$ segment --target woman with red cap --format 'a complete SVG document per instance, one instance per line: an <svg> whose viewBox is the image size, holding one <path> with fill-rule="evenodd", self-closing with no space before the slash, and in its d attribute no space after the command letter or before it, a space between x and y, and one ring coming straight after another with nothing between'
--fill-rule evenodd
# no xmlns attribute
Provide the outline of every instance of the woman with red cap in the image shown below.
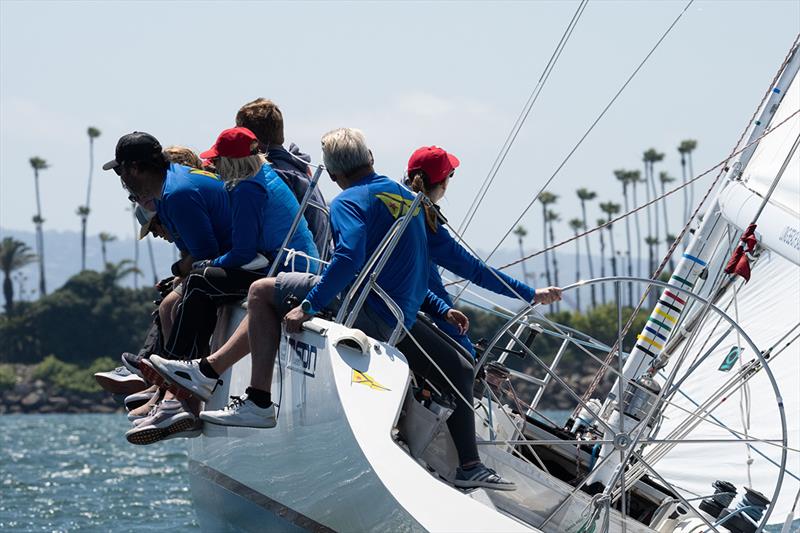
<svg viewBox="0 0 800 533"><path fill-rule="evenodd" d="M442 267L451 272L484 288L501 295L522 299L526 302L548 304L561 299L561 290L555 286L537 290L487 265L470 253L453 238L444 225L447 221L441 213L437 204L443 197L460 162L455 156L436 146L420 147L410 157L406 173L406 185L416 192L424 193L434 204L433 208L426 206L426 221L430 262L429 289L449 305L453 303L443 284L438 267ZM475 349L463 328L455 327L443 317L433 314L432 318L439 328L450 336L475 357Z"/></svg>
<svg viewBox="0 0 800 533"><path fill-rule="evenodd" d="M223 131L212 148L199 156L213 163L230 194L232 221L232 246L228 252L216 258L194 263L192 272L187 279L182 302L163 356L153 355L149 360L157 376L153 379L172 386L171 390L186 392L185 388L175 387L173 381L178 370L192 382L192 376L220 379L205 359L194 359L203 354L197 346L208 346L208 323L215 324L217 306L246 298L251 284L265 275L271 261L277 260L282 245L299 210L299 205L293 193L273 169L264 155L258 152L258 139L248 128L238 127ZM301 217L297 228L287 246L298 253L290 264L297 270L304 271L315 269L314 261L318 256L314 241L305 219ZM278 271L285 270L283 260Z"/></svg>

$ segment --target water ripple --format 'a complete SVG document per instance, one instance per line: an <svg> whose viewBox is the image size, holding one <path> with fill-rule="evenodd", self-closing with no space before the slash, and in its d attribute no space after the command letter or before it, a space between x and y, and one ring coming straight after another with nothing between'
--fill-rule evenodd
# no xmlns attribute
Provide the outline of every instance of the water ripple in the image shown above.
<svg viewBox="0 0 800 533"><path fill-rule="evenodd" d="M198 530L188 486L186 443L175 440L147 447L133 447L124 440L124 433L129 427L125 418L119 415L2 415L0 422L0 530L64 532L73 531L181 531Z"/></svg>

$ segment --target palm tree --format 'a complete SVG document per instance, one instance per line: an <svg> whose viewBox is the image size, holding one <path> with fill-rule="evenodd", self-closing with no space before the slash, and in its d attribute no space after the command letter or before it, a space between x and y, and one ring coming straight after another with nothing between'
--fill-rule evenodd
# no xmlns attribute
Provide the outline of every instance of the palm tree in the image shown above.
<svg viewBox="0 0 800 533"><path fill-rule="evenodd" d="M36 255L32 252L27 244L11 237L5 237L0 244L0 268L2 269L4 277L3 284L3 289L5 300L5 305L6 315L10 317L13 312L13 285L11 279L11 273L37 260Z"/></svg>
<svg viewBox="0 0 800 533"><path fill-rule="evenodd" d="M90 213L90 205L91 189L93 173L93 151L94 139L100 136L100 130L94 127L87 128L87 134L89 138L89 170L87 187L86 202L83 206L78 207L76 213L81 219L81 270L86 270L86 236L88 217Z"/></svg>
<svg viewBox="0 0 800 533"><path fill-rule="evenodd" d="M517 236L518 240L523 278L527 283L528 275L524 258L524 254L523 239L527 236L527 231L524 227L520 225L512 232Z"/></svg>
<svg viewBox="0 0 800 533"><path fill-rule="evenodd" d="M554 233L554 222L560 221L560 216L555 212L551 210L547 210L546 220L549 226L550 247L555 244ZM551 256L553 268L553 281L555 286L559 286L559 275L556 251L552 249ZM554 306L556 312L560 312L560 305L557 301Z"/></svg>
<svg viewBox="0 0 800 533"><path fill-rule="evenodd" d="M641 259L642 255L641 246L642 242L639 215L638 210L634 215L634 221L636 233L636 244L637 242L636 253L637 258L636 263L636 273L637 277L641 277ZM630 181L632 186L633 200L633 204L634 208L638 207L637 184L643 181L640 170L632 170L630 173Z"/></svg>
<svg viewBox="0 0 800 533"><path fill-rule="evenodd" d="M644 152L643 158L645 162L649 167L648 177L649 192L652 192L652 198L654 199L659 195L657 194L656 179L654 173L654 164L663 160L666 154L658 152L655 148L651 148ZM653 224L649 231L649 234L658 235L660 234L660 224L658 214L658 203L656 203L652 206L654 210Z"/></svg>
<svg viewBox="0 0 800 533"><path fill-rule="evenodd" d="M116 236L106 232L102 232L98 235L101 242L101 249L102 259L104 267L108 264L107 255L107 244L116 240Z"/></svg>
<svg viewBox="0 0 800 533"><path fill-rule="evenodd" d="M659 242L657 238L649 236L644 240L648 246L649 262L649 272L648 277L650 277L654 274L656 269L655 262L655 250ZM657 301L657 292L651 288L649 295L649 306L654 307Z"/></svg>
<svg viewBox="0 0 800 533"><path fill-rule="evenodd" d="M39 288L41 297L46 294L46 287L44 261L44 247L42 226L44 222L41 211L41 207L39 183L39 171L49 167L45 159L36 156L29 158L29 162L34 171L37 212L33 219L36 229L36 251L39 258L40 276Z"/></svg>
<svg viewBox="0 0 800 533"><path fill-rule="evenodd" d="M668 216L666 205L664 205L662 211L663 211L665 227L665 245L669 247L675 239L670 239L671 235L669 231ZM677 180L669 176L667 172L663 171L659 173L659 180L661 184L662 197L666 192L666 185ZM671 254L670 256L669 261L671 271L674 271L674 262Z"/></svg>
<svg viewBox="0 0 800 533"><path fill-rule="evenodd" d="M588 224L586 212L586 202L596 198L596 193L585 188L581 188L576 191L579 198L581 206L583 225L584 229L588 228ZM593 262L590 244L590 238L585 239L590 278L594 278ZM595 284L591 284L591 292L592 308L597 305L595 288Z"/></svg>
<svg viewBox="0 0 800 533"><path fill-rule="evenodd" d="M697 148L697 141L692 139L688 139L681 141L680 146L685 153L688 166L688 175L690 179L694 177L692 153ZM689 187L689 205L694 207L694 182ZM685 219L688 220L688 215Z"/></svg>
<svg viewBox="0 0 800 533"><path fill-rule="evenodd" d="M687 179L687 159L686 155L687 153L686 146L684 146L684 141L679 145L677 149L680 155L681 170L682 174L683 194L683 220L688 221L689 217L688 208L689 210L688 193L688 188L686 187Z"/></svg>
<svg viewBox="0 0 800 533"><path fill-rule="evenodd" d="M141 274L141 271L134 265L132 260L128 259L125 259L117 263L107 263L104 270L103 275L111 284L116 284L124 278L132 274L134 275L134 279Z"/></svg>
<svg viewBox="0 0 800 533"><path fill-rule="evenodd" d="M157 285L159 280L156 268L156 265L153 251L151 238L149 234L146 236L146 240L149 257L152 275L153 275L153 280L154 285Z"/></svg>
<svg viewBox="0 0 800 533"><path fill-rule="evenodd" d="M572 218L568 223L574 234L575 238L576 257L575 266L575 280L578 281L581 279L580 274L580 251L579 240L577 239L579 230L584 230L585 226L582 219L578 218ZM580 288L576 290L576 309L580 314L581 310L581 301L580 296L581 290Z"/></svg>
<svg viewBox="0 0 800 533"><path fill-rule="evenodd" d="M611 256L610 261L612 274L615 278L618 274L617 269L616 251L613 230L612 231L613 225L610 223L613 216L619 213L621 208L620 204L609 201L600 204L600 208L607 216L607 222L609 222L607 229L609 232L609 238L611 250Z"/></svg>
<svg viewBox="0 0 800 533"><path fill-rule="evenodd" d="M547 217L548 205L555 202L557 199L557 195L551 193L546 191L544 191L539 194L538 198L542 205L543 238L543 244L545 260L545 268L547 283L548 287L553 285L550 269L549 260L549 255L547 251L548 245L547 246L548 238L548 226Z"/></svg>
<svg viewBox="0 0 800 533"><path fill-rule="evenodd" d="M600 277L603 278L605 277L605 243L603 235L603 231L602 230L598 232L600 241ZM606 302L605 282L601 286L601 295L602 303L605 304ZM607 221L604 219L597 219L597 225L600 226L604 225Z"/></svg>
<svg viewBox="0 0 800 533"><path fill-rule="evenodd" d="M625 212L629 213L628 187L631 183L632 177L632 172L627 170L619 169L614 172L616 179L621 182L623 190L624 206ZM625 217L625 224L627 247L627 267L628 276L632 276L632 264L631 241L631 234L629 217ZM633 291L632 286L629 282L628 286L629 298L629 303L632 308Z"/></svg>

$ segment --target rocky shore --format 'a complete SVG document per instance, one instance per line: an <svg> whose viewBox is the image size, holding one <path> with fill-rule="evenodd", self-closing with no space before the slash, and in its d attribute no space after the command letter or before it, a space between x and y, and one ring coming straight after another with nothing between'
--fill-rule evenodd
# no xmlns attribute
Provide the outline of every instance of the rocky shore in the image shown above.
<svg viewBox="0 0 800 533"><path fill-rule="evenodd" d="M33 365L6 365L6 368L12 368L16 377L16 383L7 385L0 391L0 414L33 413L43 414L48 413L113 413L121 409L112 396L105 392L96 392L69 390L48 383L41 379L34 379Z"/></svg>

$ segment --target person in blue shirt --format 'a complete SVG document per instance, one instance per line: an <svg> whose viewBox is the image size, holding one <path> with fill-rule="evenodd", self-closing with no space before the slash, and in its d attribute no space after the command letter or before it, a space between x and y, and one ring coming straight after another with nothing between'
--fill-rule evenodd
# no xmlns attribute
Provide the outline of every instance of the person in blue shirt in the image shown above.
<svg viewBox="0 0 800 533"><path fill-rule="evenodd" d="M185 283L184 295L163 353L149 359L155 368L163 358L185 360L208 354L203 349L207 348L210 335L207 327L216 325L217 307L244 299L251 284L265 275L271 261L279 261L280 270L284 269L285 261L279 255L282 245L299 210L298 202L283 181L276 175L262 154L257 153L257 141L254 134L245 128L233 128L222 131L213 147L200 156L214 162L229 194L232 225L231 234L231 245L226 252L193 263L192 270ZM289 264L303 271L316 266L308 258L317 258L316 248L305 221L302 217L287 246L300 254ZM154 367L154 375L146 377L160 384L160 375ZM179 205L183 212L192 209L191 205Z"/></svg>
<svg viewBox="0 0 800 533"><path fill-rule="evenodd" d="M113 170L119 177L131 200L148 209L156 211L159 219L180 250L183 258L172 266L175 276L184 276L189 273L193 262L213 258L228 251L231 246L231 213L228 195L221 181L213 174L170 162L158 140L145 132L134 132L120 137L115 150L115 158L102 166L104 170ZM198 436L201 422L183 403L166 395L153 414L126 433L126 439L135 444L149 444L170 436ZM206 347L215 324L208 322L194 333L199 337L204 337ZM161 304L159 311L169 312L163 308L181 291L175 289ZM138 368L144 373L148 363L145 358L137 357Z"/></svg>
<svg viewBox="0 0 800 533"><path fill-rule="evenodd" d="M311 174L309 168L310 157L302 152L293 142L288 149L284 148L284 120L282 112L274 101L264 98L258 98L245 104L238 110L235 118L236 126L245 127L255 134L259 142L259 149L266 154L268 160L277 174L290 188L300 203L311 185ZM327 205L319 186L312 190L308 206L304 212L305 217L321 258L326 259L330 244L329 218L326 211Z"/></svg>
<svg viewBox="0 0 800 533"><path fill-rule="evenodd" d="M548 304L561 299L561 290L555 286L537 290L487 265L464 248L448 231L443 224L446 220L436 205L444 195L459 163L455 156L436 146L426 146L418 149L410 156L406 172L406 183L413 191L425 194L434 204L433 208L426 207L426 221L429 255L431 260L428 279L429 289L450 306L454 303L445 288L439 272L439 266L494 293L533 303ZM476 354L474 346L463 330L454 326L441 315L442 310L434 307L426 308L435 324L457 342L475 358Z"/></svg>
<svg viewBox="0 0 800 533"><path fill-rule="evenodd" d="M229 426L271 428L277 424L275 407L271 400L272 376L281 336L281 318L289 333L301 331L302 323L324 309L334 310L338 305L336 298L348 288L398 218L405 215L413 217L376 281L403 312L403 329L410 332L398 345L415 373L446 390L453 383L462 397L447 422L461 461L454 482L458 487L514 490L516 486L482 464L477 450L474 415L472 411L472 368L447 341L416 317L424 301L432 307L447 308L446 304L428 290L428 260L425 224L420 212L408 212L414 196L400 184L374 172L372 155L358 129L338 129L322 137L323 158L329 175L344 191L331 202L331 223L333 231L334 249L331 261L321 276L285 273L253 283L248 297L249 337L252 358L251 381L243 396L235 398L221 410L203 412L200 416L205 422ZM353 325L372 338L385 341L389 338L397 321L381 299L371 293ZM197 366L175 364L171 375L177 377L180 371L190 379L182 378L185 387L202 396L210 397L217 380ZM465 327L467 318L454 308L445 314L453 324ZM290 304L292 299L302 300L301 305ZM429 357L435 357L435 366ZM427 354L417 346L417 341Z"/></svg>

